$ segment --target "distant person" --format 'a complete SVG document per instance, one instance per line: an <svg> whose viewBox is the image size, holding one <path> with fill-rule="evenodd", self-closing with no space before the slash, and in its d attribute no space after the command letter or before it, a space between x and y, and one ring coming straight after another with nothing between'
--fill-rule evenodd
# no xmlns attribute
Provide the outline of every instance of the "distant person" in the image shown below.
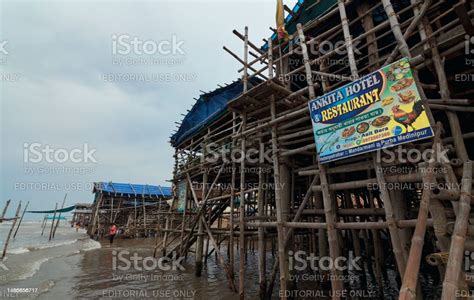
<svg viewBox="0 0 474 300"><path fill-rule="evenodd" d="M77 233L80 227L80 223L78 222L77 221L75 225L76 231Z"/></svg>
<svg viewBox="0 0 474 300"><path fill-rule="evenodd" d="M115 223L112 223L109 228L109 236L110 244L112 244L115 236L117 233L118 228L117 227Z"/></svg>

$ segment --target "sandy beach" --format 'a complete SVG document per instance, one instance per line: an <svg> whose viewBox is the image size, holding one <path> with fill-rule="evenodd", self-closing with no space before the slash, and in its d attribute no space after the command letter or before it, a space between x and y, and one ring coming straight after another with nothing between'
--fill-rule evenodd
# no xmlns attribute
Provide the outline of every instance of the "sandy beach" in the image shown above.
<svg viewBox="0 0 474 300"><path fill-rule="evenodd" d="M193 269L194 261L192 256L182 263L184 270L145 270L135 269L133 265L127 270L119 270L126 265L117 259L115 254L125 250L123 257L131 257L135 255L142 257L152 257L155 239L127 239L117 238L111 246L105 239L98 242L89 238L82 228L79 232L67 225L59 226L54 241L48 242L47 233L42 237L40 223L28 222L23 225L16 239L11 242L4 265L9 269L0 271L0 292L3 297L14 297L18 299L81 299L85 298L138 299L236 299L237 295L231 292L227 286L225 276L216 265L214 255L209 256L208 267L204 269L203 276L199 278L194 276ZM256 257L249 256L248 269L256 268ZM3 238L9 224L4 222L0 227L0 236ZM249 281L257 280L258 275L255 271L253 275L248 277ZM114 269L114 256L117 261ZM17 288L18 293L10 292ZM249 289L249 292L258 293Z"/></svg>

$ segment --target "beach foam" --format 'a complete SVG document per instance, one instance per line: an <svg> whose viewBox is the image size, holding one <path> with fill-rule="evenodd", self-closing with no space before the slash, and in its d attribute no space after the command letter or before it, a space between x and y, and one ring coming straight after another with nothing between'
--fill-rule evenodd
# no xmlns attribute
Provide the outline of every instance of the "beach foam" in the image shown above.
<svg viewBox="0 0 474 300"><path fill-rule="evenodd" d="M28 247L29 250L38 250L45 249L62 246L69 245L76 243L79 240L77 239L73 239L75 240L70 240L66 241L48 244L37 246Z"/></svg>
<svg viewBox="0 0 474 300"><path fill-rule="evenodd" d="M22 247L18 248L8 249L7 252L9 254L17 254L26 253L30 251L28 248L24 247Z"/></svg>
<svg viewBox="0 0 474 300"><path fill-rule="evenodd" d="M86 241L81 251L88 251L101 248L101 244L95 240L89 239L90 240Z"/></svg>
<svg viewBox="0 0 474 300"><path fill-rule="evenodd" d="M27 278L29 278L35 275L40 269L42 264L46 262L52 258L53 257L47 257L49 258L44 258L33 262L29 267L29 270L20 276L19 276L18 280L23 280Z"/></svg>

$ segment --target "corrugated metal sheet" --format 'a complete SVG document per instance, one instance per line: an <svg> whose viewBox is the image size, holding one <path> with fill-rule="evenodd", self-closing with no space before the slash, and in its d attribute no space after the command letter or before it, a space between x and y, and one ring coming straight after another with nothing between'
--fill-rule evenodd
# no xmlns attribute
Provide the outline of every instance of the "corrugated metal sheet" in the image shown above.
<svg viewBox="0 0 474 300"><path fill-rule="evenodd" d="M94 184L93 193L104 192L102 193L118 194L135 196L156 197L171 197L172 192L170 187L159 186L138 184L123 183L105 182L98 182Z"/></svg>

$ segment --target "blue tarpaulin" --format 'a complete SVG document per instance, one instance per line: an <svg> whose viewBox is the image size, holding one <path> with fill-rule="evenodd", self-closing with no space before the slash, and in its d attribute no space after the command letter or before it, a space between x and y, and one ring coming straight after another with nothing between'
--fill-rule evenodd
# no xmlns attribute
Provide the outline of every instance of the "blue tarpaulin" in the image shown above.
<svg viewBox="0 0 474 300"><path fill-rule="evenodd" d="M159 186L138 184L123 183L107 182L98 182L94 184L93 193L101 192L105 193L126 195L135 196L156 197L163 197L167 198L172 196L172 192L170 187Z"/></svg>
<svg viewBox="0 0 474 300"><path fill-rule="evenodd" d="M69 212L75 209L76 206L75 205L61 209L53 210L34 211L27 211L27 213L43 213L47 214L57 212L55 213L60 213Z"/></svg>
<svg viewBox="0 0 474 300"><path fill-rule="evenodd" d="M297 23L301 23L303 26L309 22L314 20L320 17L328 12L332 8L337 4L337 0L298 0L292 9L292 14L288 14L285 19L285 28L289 35L293 35L297 31L296 27ZM322 24L319 27L322 32L326 30L325 26L332 26L335 24ZM277 34L273 33L271 37L272 41L277 41ZM268 48L268 43L266 42L260 49L267 50ZM292 16L295 15L296 17Z"/></svg>
<svg viewBox="0 0 474 300"><path fill-rule="evenodd" d="M196 133L210 123L214 121L226 111L228 103L242 93L244 87L240 79L238 81L208 93L201 95L192 108L184 118L178 130L171 138L171 142L173 146L177 146L182 142ZM254 78L249 81L251 85L257 85L260 81Z"/></svg>

